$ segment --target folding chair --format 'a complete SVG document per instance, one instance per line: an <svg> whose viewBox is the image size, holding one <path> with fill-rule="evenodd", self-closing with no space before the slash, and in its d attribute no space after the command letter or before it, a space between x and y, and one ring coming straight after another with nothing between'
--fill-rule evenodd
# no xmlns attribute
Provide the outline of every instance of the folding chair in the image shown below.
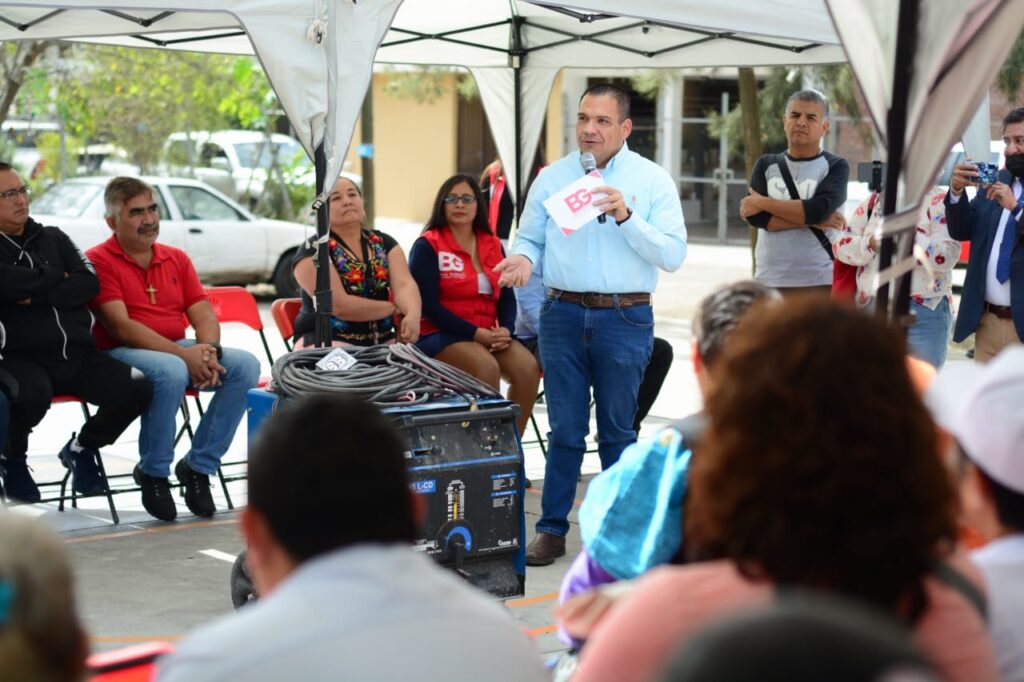
<svg viewBox="0 0 1024 682"><path fill-rule="evenodd" d="M272 317L286 347L290 352L292 349L292 338L294 335L294 321L298 314L301 308L301 298L280 298L273 302L271 308Z"/></svg>
<svg viewBox="0 0 1024 682"><path fill-rule="evenodd" d="M264 327L256 301L250 292L244 288L236 286L226 286L222 287L206 287L205 291L215 314L220 323L243 323L258 332L269 363L273 365L275 359L270 349L264 331Z"/></svg>
<svg viewBox="0 0 1024 682"><path fill-rule="evenodd" d="M255 299L249 291L242 287L234 286L206 287L205 291L219 323L241 323L258 332L268 360L272 366L274 358L265 335L263 322ZM191 425L191 414L187 402L187 398L193 398L200 418L204 415L199 391L187 390L181 408L183 422L173 442L178 443L186 432L191 440L194 435ZM226 483L248 478L245 473L226 476L222 467L246 465L246 461L238 460L230 462L222 462L218 469L218 476L229 509L235 509ZM264 386L269 381L269 377L262 377L258 386Z"/></svg>
<svg viewBox="0 0 1024 682"><path fill-rule="evenodd" d="M111 490L110 479L130 476L130 474L108 476L103 462L102 455L98 454L97 463L106 491L95 496L102 495L106 497L111 514L113 524L119 524L119 517L113 501L113 494L138 491L137 487L115 490ZM63 512L68 495L67 490L69 481L72 475L69 468L60 481L50 481L37 483L40 487L45 486L60 485L60 494L56 497L43 497L39 503L58 502L58 511ZM80 405L84 419L88 420L91 416L87 403L79 397L72 395L56 395L51 399L51 404L76 403ZM72 484L70 497L72 507L77 508L78 495ZM0 501L6 505L10 503L6 496L6 492L0 484Z"/></svg>

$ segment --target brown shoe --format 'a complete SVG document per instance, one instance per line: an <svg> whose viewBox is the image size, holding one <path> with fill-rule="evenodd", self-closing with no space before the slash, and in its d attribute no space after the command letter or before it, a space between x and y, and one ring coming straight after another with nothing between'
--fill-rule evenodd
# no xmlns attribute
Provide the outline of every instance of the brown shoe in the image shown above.
<svg viewBox="0 0 1024 682"><path fill-rule="evenodd" d="M530 566L545 566L554 563L555 559L565 555L565 538L543 532L539 532L528 546L526 552L526 564Z"/></svg>

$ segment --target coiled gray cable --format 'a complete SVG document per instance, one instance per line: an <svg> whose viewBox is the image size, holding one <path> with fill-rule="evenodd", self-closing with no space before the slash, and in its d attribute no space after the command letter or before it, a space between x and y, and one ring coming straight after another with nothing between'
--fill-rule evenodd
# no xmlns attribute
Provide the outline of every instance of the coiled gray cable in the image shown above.
<svg viewBox="0 0 1024 682"><path fill-rule="evenodd" d="M273 364L271 389L285 398L320 392L340 393L385 406L419 404L435 398L460 397L472 404L480 397L501 397L498 392L472 375L429 357L412 344L344 348L358 362L347 370L327 371L316 368L316 363L334 348L319 348L298 350L282 356Z"/></svg>

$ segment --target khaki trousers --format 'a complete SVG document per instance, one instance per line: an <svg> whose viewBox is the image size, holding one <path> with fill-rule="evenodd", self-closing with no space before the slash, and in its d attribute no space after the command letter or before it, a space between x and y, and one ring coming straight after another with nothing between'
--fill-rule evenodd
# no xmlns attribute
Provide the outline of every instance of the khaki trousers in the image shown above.
<svg viewBox="0 0 1024 682"><path fill-rule="evenodd" d="M1009 345L1022 343L1016 332L1013 320L1000 318L990 311L986 311L983 315L975 332L976 344L974 361L983 363L987 362Z"/></svg>

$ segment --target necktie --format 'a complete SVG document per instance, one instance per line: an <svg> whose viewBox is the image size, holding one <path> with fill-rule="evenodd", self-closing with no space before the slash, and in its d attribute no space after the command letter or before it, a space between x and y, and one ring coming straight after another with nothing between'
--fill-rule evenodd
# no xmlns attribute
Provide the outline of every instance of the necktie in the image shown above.
<svg viewBox="0 0 1024 682"><path fill-rule="evenodd" d="M1010 259L1014 244L1017 231L1017 220L1011 212L1005 226L1002 241L1001 241L996 264L996 278L1000 284L1008 282L1010 274Z"/></svg>

